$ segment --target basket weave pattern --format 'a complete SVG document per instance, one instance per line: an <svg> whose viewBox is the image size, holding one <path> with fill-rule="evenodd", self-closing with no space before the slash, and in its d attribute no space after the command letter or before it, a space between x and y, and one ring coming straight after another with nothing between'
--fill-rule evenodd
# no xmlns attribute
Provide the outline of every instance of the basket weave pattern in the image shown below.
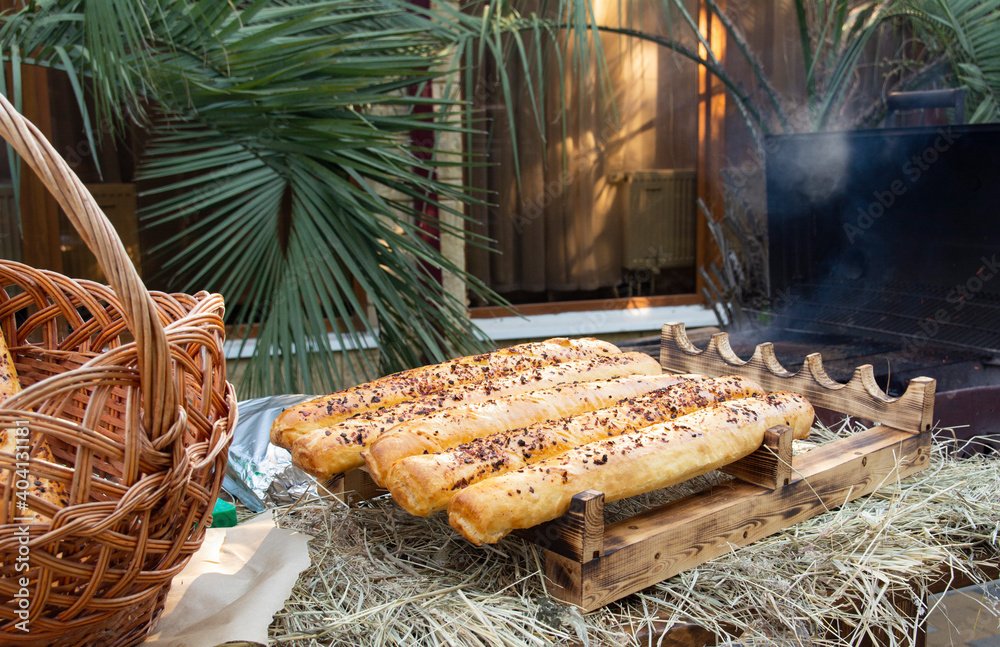
<svg viewBox="0 0 1000 647"><path fill-rule="evenodd" d="M148 293L112 228L78 179L38 132L0 96L0 133L38 174L96 256L111 286L73 279L10 261L0 261L0 325L13 353L24 390L0 404L0 429L29 428L31 442L30 474L63 484L70 504L61 509L38 497L29 497L29 507L51 519L50 523L29 525L26 539L18 518L14 455L0 454L0 644L86 645L126 645L139 643L158 618L170 582L201 544L223 476L236 413L234 392L225 379L223 301L219 295ZM19 578L29 576L30 633L17 628ZM56 458L52 463L38 457L43 438ZM30 570L18 571L18 559L27 546Z"/></svg>

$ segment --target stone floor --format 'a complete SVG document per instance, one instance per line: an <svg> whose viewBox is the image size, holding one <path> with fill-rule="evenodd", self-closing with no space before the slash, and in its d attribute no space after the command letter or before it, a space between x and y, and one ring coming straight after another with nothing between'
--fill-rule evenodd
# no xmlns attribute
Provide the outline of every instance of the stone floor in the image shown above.
<svg viewBox="0 0 1000 647"><path fill-rule="evenodd" d="M982 587L970 587L953 591L940 598L932 598L931 602L941 602L928 618L927 647L948 647L952 646L985 647L1000 647L1000 579Z"/></svg>

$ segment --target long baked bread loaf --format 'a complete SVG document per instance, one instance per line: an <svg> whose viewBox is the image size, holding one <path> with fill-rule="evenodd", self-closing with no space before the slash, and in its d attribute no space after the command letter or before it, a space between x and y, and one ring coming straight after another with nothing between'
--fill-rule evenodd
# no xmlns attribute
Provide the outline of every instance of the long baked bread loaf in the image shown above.
<svg viewBox="0 0 1000 647"><path fill-rule="evenodd" d="M411 456L398 462L390 472L386 485L399 505L412 514L423 516L446 507L449 501L467 486L558 455L577 446L628 433L682 416L718 402L765 394L760 386L742 377L728 376L719 378L696 377L626 400L613 406L570 417L544 421L530 426L477 439L441 453Z"/></svg>
<svg viewBox="0 0 1000 647"><path fill-rule="evenodd" d="M397 461L410 456L438 453L475 439L545 421L609 407L627 398L641 395L678 382L687 377L670 374L632 376L601 381L571 383L449 408L404 422L380 436L363 454L369 472L377 483L384 484L390 470Z"/></svg>
<svg viewBox="0 0 1000 647"><path fill-rule="evenodd" d="M28 466L29 478L24 479L27 483L26 494L37 497L53 505L58 509L68 505L68 496L62 484L42 477L33 477ZM3 334L0 331L0 402L21 391L21 385L13 359ZM17 443L16 429L0 429L0 451L11 455L19 462L27 463L30 454L29 445ZM14 497L11 497L12 509L7 510L7 519L18 518L20 522L39 523L47 521L48 517L30 508L18 509ZM48 444L43 437L34 441L38 445L34 453L34 459L55 463L55 459ZM9 470L0 468L0 484L5 486L22 480L15 472L12 476Z"/></svg>
<svg viewBox="0 0 1000 647"><path fill-rule="evenodd" d="M522 344L488 353L460 358L396 373L331 394L315 398L286 409L273 423L271 431L271 442L288 449L296 438L314 429L323 428L358 414L437 393L458 385L483 382L491 378L567 361L589 357L617 355L621 351L612 344L591 338L576 339L555 338L544 341Z"/></svg>
<svg viewBox="0 0 1000 647"><path fill-rule="evenodd" d="M294 440L291 448L293 463L322 480L363 464L362 451L386 431L407 420L459 405L517 393L522 393L566 383L607 379L632 375L661 373L659 363L643 353L620 353L616 355L594 357L545 366L480 382L460 385L418 401L401 403L343 421L326 429L316 429Z"/></svg>
<svg viewBox="0 0 1000 647"><path fill-rule="evenodd" d="M779 424L790 425L798 438L807 435L814 416L813 408L801 395L783 392L715 404L670 422L654 425L635 432L581 446L535 464L470 485L453 498L448 508L450 524L474 544L494 543L513 530L531 527L564 515L574 494L590 489L603 492L606 501L613 501L670 486L742 458L760 446L766 429Z"/></svg>

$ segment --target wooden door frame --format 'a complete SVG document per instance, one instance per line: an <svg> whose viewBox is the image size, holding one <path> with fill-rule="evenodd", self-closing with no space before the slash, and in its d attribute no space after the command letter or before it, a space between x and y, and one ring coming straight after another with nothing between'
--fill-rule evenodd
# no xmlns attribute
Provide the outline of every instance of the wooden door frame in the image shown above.
<svg viewBox="0 0 1000 647"><path fill-rule="evenodd" d="M721 173L725 163L725 127L727 104L726 88L719 78L711 74L705 66L699 64L698 73L698 140L696 188L698 199L704 203L712 215L721 214L724 208L724 195L721 184ZM699 29L721 65L725 65L727 38L726 29L708 8L705 0L698 0ZM705 215L698 208L696 232L696 268L703 268L718 258L718 252L709 230ZM705 281L699 272L696 276L696 291L699 296L704 295ZM704 45L699 44L698 51L700 57L707 58L709 54ZM726 0L716 0L721 10L725 9Z"/></svg>

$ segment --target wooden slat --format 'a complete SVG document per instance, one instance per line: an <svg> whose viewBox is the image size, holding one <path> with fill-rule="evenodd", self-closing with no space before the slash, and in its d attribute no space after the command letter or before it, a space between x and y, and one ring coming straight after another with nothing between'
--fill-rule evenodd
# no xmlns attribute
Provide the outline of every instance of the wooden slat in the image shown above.
<svg viewBox="0 0 1000 647"><path fill-rule="evenodd" d="M933 409L936 381L925 376L911 379L904 394L898 398L889 397L876 383L872 366L867 364L857 368L848 384L842 384L829 377L824 370L820 354L814 353L807 356L801 369L796 374L786 370L776 358L772 343L763 343L757 346L752 357L745 362L732 351L727 333L713 335L705 351L697 348L688 340L682 323L668 323L662 328L660 365L667 371L681 373L700 373L712 376L736 374L758 382L766 391L788 390L805 395L814 406L821 407L902 430L916 432L929 430L933 423Z"/></svg>
<svg viewBox="0 0 1000 647"><path fill-rule="evenodd" d="M728 92L719 78L701 65L698 69L698 143L697 166L697 194L714 218L720 217L724 212L724 195L722 177L722 170L728 165L726 147L726 117ZM705 3L698 3L699 31L705 37L712 52L724 62L726 48L727 32L716 16ZM708 266L719 258L719 251L713 240L703 213L699 208L697 215L696 244L696 267L703 268ZM705 287L704 276L699 271L696 275L696 292L701 295ZM709 53L703 44L698 46L699 55L707 57ZM724 0L719 0L718 4L724 11L726 5Z"/></svg>
<svg viewBox="0 0 1000 647"><path fill-rule="evenodd" d="M327 490L343 501L348 504L360 501L371 499L388 492L388 491L378 486L367 471L359 468L350 470L329 480L324 486Z"/></svg>
<svg viewBox="0 0 1000 647"><path fill-rule="evenodd" d="M733 547L745 545L871 492L891 480L907 476L925 468L929 462L930 434L912 434L880 426L813 449L800 458L792 481L782 489L773 490L740 481L719 486L605 528L604 551L600 557L583 564L547 551L546 575L550 578L549 594L590 611L731 551Z"/></svg>
<svg viewBox="0 0 1000 647"><path fill-rule="evenodd" d="M725 466L720 470L744 481L770 489L778 489L788 484L792 476L792 448L793 432L790 427L783 425L765 430L764 440L760 448L744 458Z"/></svg>
<svg viewBox="0 0 1000 647"><path fill-rule="evenodd" d="M636 644L645 645L657 645L657 647L705 647L718 644L719 636L705 628L693 623L668 624L664 621L654 623L653 628L644 628L635 633ZM734 633L736 628L723 622L727 632Z"/></svg>
<svg viewBox="0 0 1000 647"><path fill-rule="evenodd" d="M532 528L516 532L537 545L565 557L584 563L599 556L603 549L604 523L603 508L604 494L589 489L574 496L567 512L559 518ZM723 468L723 471L749 483L773 490L788 484L791 480L793 431L788 427L783 425L767 430L761 447L753 453Z"/></svg>
<svg viewBox="0 0 1000 647"><path fill-rule="evenodd" d="M20 201L22 244L22 257L25 263L34 267L53 270L59 272L63 271L60 236L59 208L56 201L35 174L26 164L22 164L20 182ZM49 70L38 66L27 65L22 68L22 84L23 114L47 137L52 137L52 115L49 91Z"/></svg>
<svg viewBox="0 0 1000 647"><path fill-rule="evenodd" d="M568 557L577 562L584 563L596 558L603 552L604 516L604 493L589 490L576 494L571 501L569 510L560 518L517 533L541 547L558 554Z"/></svg>

